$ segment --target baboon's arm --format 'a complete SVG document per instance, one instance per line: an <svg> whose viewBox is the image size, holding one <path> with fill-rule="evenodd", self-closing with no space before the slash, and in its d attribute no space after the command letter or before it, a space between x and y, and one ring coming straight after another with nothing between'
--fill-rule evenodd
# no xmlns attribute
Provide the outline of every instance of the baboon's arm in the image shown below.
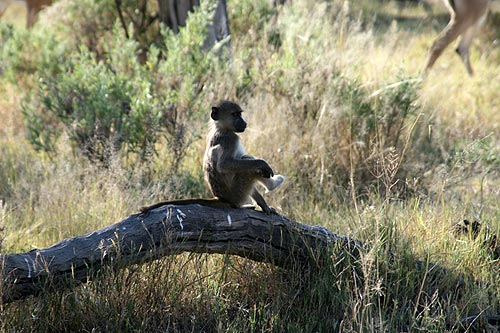
<svg viewBox="0 0 500 333"><path fill-rule="evenodd" d="M227 132L219 135L211 140L210 141L210 147L207 151L207 161L221 173L237 173L254 174L268 178L274 175L274 174L268 163L261 159L256 159L247 154L241 144L238 136L233 133L228 133Z"/></svg>
<svg viewBox="0 0 500 333"><path fill-rule="evenodd" d="M274 175L273 171L269 165L264 160L256 159L251 160L247 160L228 158L219 162L217 166L218 170L223 173L229 172L238 173L253 173L261 175L266 178L268 178Z"/></svg>

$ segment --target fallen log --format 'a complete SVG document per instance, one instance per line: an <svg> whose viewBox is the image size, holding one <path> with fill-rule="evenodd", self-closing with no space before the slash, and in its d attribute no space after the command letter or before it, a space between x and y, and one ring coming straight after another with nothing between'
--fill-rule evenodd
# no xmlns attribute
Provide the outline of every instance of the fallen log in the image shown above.
<svg viewBox="0 0 500 333"><path fill-rule="evenodd" d="M132 215L117 223L81 236L65 239L49 247L22 253L0 255L2 274L2 302L7 303L37 294L44 290L54 290L67 288L88 281L104 266L118 267L150 261L160 257L178 254L184 252L229 254L243 257L284 267L301 262L313 261L329 247L338 246L354 253L363 247L362 243L344 236L340 236L322 227L304 225L277 214L267 215L261 212L248 209L218 209L197 205L168 205L144 213Z"/></svg>
<svg viewBox="0 0 500 333"><path fill-rule="evenodd" d="M316 264L321 261L321 255L331 253L328 248L336 248L359 258L360 250L366 251L370 247L360 241L336 234L320 226L311 226L298 223L278 214L267 215L261 212L248 209L217 209L195 204L197 205L168 205L143 213L132 215L117 223L81 236L66 239L44 249L37 249L24 253L0 254L0 267L2 279L0 283L2 303L8 303L38 294L43 291L63 290L91 280L104 266L118 269L128 265L144 263L161 257L179 254L184 252L213 253L236 255L261 262L268 262L284 268L295 265L309 263ZM500 325L500 315L482 313L460 320L460 328L466 331L481 324ZM438 278L449 274L446 269L426 261L415 261L416 269L428 273L432 273ZM457 290L463 289L463 279L459 278L456 286Z"/></svg>

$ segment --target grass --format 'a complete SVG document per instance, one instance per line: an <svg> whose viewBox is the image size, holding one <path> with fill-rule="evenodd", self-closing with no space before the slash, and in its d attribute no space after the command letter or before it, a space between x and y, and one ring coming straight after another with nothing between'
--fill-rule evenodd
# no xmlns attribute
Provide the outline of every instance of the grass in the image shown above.
<svg viewBox="0 0 500 333"><path fill-rule="evenodd" d="M294 1L275 11L264 1L229 1L233 54L232 70L221 69L206 93L215 100L226 97L242 102L250 128L241 136L248 153L268 159L276 171L288 176L284 187L265 198L282 213L304 224L316 224L371 244L371 249L356 259L333 249L326 263L315 271L285 270L241 258L219 255L184 254L114 271L103 271L97 280L69 291L44 295L11 304L0 305L0 331L108 331L333 332L460 331L459 319L478 313L495 314L499 311L500 289L498 260L484 242L485 232L475 239L470 235L455 236L451 224L464 219L479 219L496 233L500 226L500 205L498 201L499 119L498 91L499 51L485 33L472 46L472 60L477 76L470 78L451 48L443 54L428 77L422 81L418 78L431 42L447 20L441 7L431 18L422 8L406 8L401 12L390 4L373 7L372 0L354 3ZM57 156L34 150L25 137L25 126L20 105L28 85L0 81L0 224L3 228L2 253L28 251L117 222L144 204L165 198L207 196L200 169L205 141L201 137L191 144L178 172L172 175L163 157L170 151L166 142L159 143L159 153L147 164L134 164L117 156L108 169L99 168L74 151L64 135L59 139ZM446 268L446 276L429 269L415 270L415 261L434 263ZM389 261L388 251L397 255Z"/></svg>

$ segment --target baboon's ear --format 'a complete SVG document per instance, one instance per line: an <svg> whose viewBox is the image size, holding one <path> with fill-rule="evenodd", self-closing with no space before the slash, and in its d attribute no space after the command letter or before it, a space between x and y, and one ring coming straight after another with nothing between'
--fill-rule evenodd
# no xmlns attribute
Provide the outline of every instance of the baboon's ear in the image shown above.
<svg viewBox="0 0 500 333"><path fill-rule="evenodd" d="M211 118L216 121L217 120L219 119L219 109L217 107L213 106L211 112Z"/></svg>

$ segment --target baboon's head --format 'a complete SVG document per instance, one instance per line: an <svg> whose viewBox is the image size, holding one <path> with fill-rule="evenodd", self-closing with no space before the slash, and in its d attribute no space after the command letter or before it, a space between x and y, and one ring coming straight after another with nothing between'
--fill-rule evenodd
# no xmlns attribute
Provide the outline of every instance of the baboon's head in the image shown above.
<svg viewBox="0 0 500 333"><path fill-rule="evenodd" d="M229 101L222 101L216 105L218 106L213 106L211 112L211 118L214 122L217 129L222 130L235 132L240 133L245 131L247 125L245 121L242 116L243 111L239 105L233 102Z"/></svg>

